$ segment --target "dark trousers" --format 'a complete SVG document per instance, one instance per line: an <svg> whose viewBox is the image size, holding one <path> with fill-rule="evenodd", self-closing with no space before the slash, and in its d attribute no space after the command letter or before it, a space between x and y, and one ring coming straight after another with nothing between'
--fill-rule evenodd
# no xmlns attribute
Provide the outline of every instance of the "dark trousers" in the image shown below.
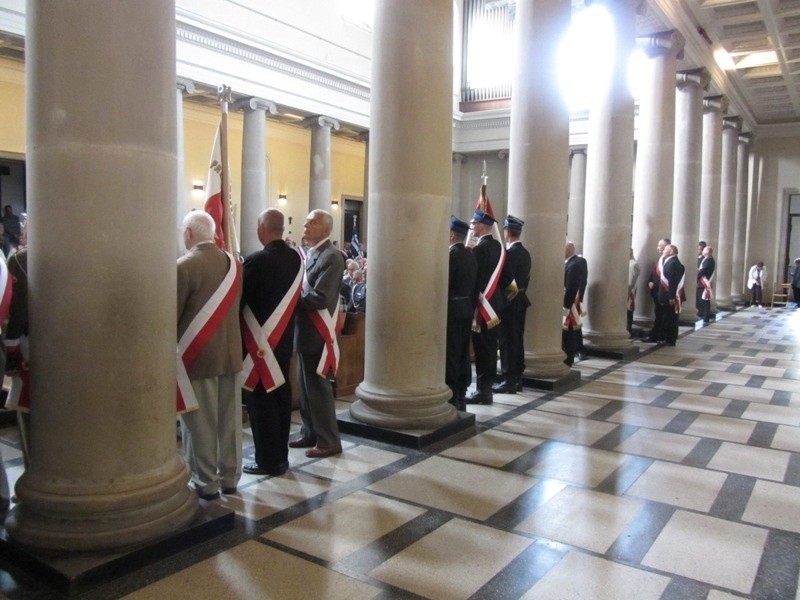
<svg viewBox="0 0 800 600"><path fill-rule="evenodd" d="M333 448L341 445L340 437L335 409L335 400L331 382L326 378L318 375L316 371L321 357L321 352L313 354L298 353L298 377L300 388L300 409L302 420L302 437L316 441L318 448Z"/></svg>
<svg viewBox="0 0 800 600"><path fill-rule="evenodd" d="M487 330L485 324L481 324L481 332L472 332L472 339L475 356L476 384L477 391L491 393L494 381L497 371L497 349L498 331L497 327Z"/></svg>
<svg viewBox="0 0 800 600"><path fill-rule="evenodd" d="M800 287L793 287L793 292L794 300L796 304L800 305Z"/></svg>
<svg viewBox="0 0 800 600"><path fill-rule="evenodd" d="M698 317L702 318L703 321L707 323L710 320L711 304L710 300L704 300L702 297L704 289L698 281L698 285L696 293L696 306L698 313Z"/></svg>
<svg viewBox="0 0 800 600"><path fill-rule="evenodd" d="M258 466L265 469L276 469L288 463L288 443L290 431L292 406L291 401L292 392L288 377L285 383L268 394L260 383L253 391L242 390L242 397L248 412L255 448L255 461ZM286 365L281 365L284 373L289 372L288 360Z"/></svg>
<svg viewBox="0 0 800 600"><path fill-rule="evenodd" d="M676 343L679 329L679 315L675 310L675 306L668 304L664 305L662 304L662 331L659 338L660 340L673 345Z"/></svg>
<svg viewBox="0 0 800 600"><path fill-rule="evenodd" d="M583 348L582 335L582 331L581 327L576 329L562 330L562 349L566 355L565 365L573 366L575 355Z"/></svg>
<svg viewBox="0 0 800 600"><path fill-rule="evenodd" d="M471 382L471 369L469 353L469 347L472 317L462 319L448 318L447 325L445 384L453 391L453 401L464 397L465 393Z"/></svg>
<svg viewBox="0 0 800 600"><path fill-rule="evenodd" d="M753 284L751 291L752 295L751 302L753 304L757 304L760 306L762 303L762 286L757 284Z"/></svg>
<svg viewBox="0 0 800 600"><path fill-rule="evenodd" d="M524 348L524 336L526 308L521 302L512 301L502 314L498 335L501 365L501 372L505 380L517 381L521 379L525 369Z"/></svg>
<svg viewBox="0 0 800 600"><path fill-rule="evenodd" d="M656 302L654 308L654 321L650 336L651 340L664 341L663 335L664 327L663 323L664 323L665 314L669 308L669 305L664 306Z"/></svg>

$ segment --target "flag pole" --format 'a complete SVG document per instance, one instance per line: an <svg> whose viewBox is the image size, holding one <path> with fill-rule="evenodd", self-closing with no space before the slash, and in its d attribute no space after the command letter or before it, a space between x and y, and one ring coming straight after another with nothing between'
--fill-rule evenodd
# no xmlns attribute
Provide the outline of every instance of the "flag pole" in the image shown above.
<svg viewBox="0 0 800 600"><path fill-rule="evenodd" d="M220 151L221 171L220 175L223 215L222 223L226 250L238 259L233 242L231 234L232 227L230 222L232 214L231 208L229 167L228 158L228 109L231 98L231 88L225 85L221 85L218 90L221 113L220 132Z"/></svg>

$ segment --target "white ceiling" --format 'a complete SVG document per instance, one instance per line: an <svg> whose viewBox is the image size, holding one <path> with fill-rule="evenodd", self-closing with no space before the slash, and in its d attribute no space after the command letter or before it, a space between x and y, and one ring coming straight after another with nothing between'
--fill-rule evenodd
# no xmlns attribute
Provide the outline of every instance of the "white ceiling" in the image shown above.
<svg viewBox="0 0 800 600"><path fill-rule="evenodd" d="M721 93L727 95L732 104L728 114L743 116L746 129L777 131L779 127L784 129L784 134L800 131L794 127L787 129L787 125L800 126L800 0L647 0L640 10L637 34L652 33L659 29L678 29L687 40L685 53L679 68L707 67L712 75L712 87L708 93ZM750 54L774 51L778 60L772 64L742 68L743 62ZM714 58L714 51L724 50L739 68L723 70Z"/></svg>

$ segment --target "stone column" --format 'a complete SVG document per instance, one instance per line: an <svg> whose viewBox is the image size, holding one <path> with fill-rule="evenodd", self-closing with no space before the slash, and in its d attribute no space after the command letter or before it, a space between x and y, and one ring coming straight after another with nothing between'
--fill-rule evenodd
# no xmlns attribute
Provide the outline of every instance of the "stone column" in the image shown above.
<svg viewBox="0 0 800 600"><path fill-rule="evenodd" d="M699 232L699 219L701 188L701 161L703 117L703 93L710 80L709 74L704 68L679 72L676 76L677 87L676 98L676 121L674 183L674 190L671 240L679 248L680 258L686 269L685 286L687 301L682 304L680 320L685 323L693 323L697 320L696 293L697 286L696 273L697 266L695 258Z"/></svg>
<svg viewBox="0 0 800 600"><path fill-rule="evenodd" d="M587 161L586 148L576 148L571 151L570 158L569 201L568 206L567 239L574 243L578 254L583 254L584 223L586 186L586 165Z"/></svg>
<svg viewBox="0 0 800 600"><path fill-rule="evenodd" d="M151 541L187 524L196 514L199 499L187 485L190 473L175 449L176 338L175 211L177 156L175 74L175 9L173 0L145 0L135 3L77 0L70 3L32 0L27 3L26 48L28 199L32 217L29 252L30 325L38 335L31 338L32 393L30 465L16 485L19 502L6 523L13 540L35 547L72 551L109 550Z"/></svg>
<svg viewBox="0 0 800 600"><path fill-rule="evenodd" d="M743 120L739 117L724 117L723 122L721 157L720 221L718 246L715 252L716 256L717 303L719 308L726 310L734 310L731 294L733 246L734 227L736 207L736 195L738 140Z"/></svg>
<svg viewBox="0 0 800 600"><path fill-rule="evenodd" d="M561 251L566 233L566 217L569 173L566 158L569 146L569 114L559 87L557 54L560 42L569 25L570 7L569 2L553 2L549 0L518 0L516 7L515 30L515 70L512 86L514 90L511 101L508 212L526 221L522 234L523 245L530 251L532 260L530 285L526 294L533 300L528 312L524 337L526 368L525 375L541 378L557 378L570 374L561 347L561 324L558 318L563 294L553 293L563 289L564 265Z"/></svg>
<svg viewBox="0 0 800 600"><path fill-rule="evenodd" d="M744 292L745 286L745 261L747 222L747 202L749 189L749 148L752 141L752 134L746 133L738 135L737 168L736 203L734 222L731 292L732 301L737 304L743 304L745 300Z"/></svg>
<svg viewBox="0 0 800 600"><path fill-rule="evenodd" d="M369 131L365 131L359 134L358 139L364 142L365 146L364 175L364 180L363 199L361 215L359 226L359 240L363 243L368 243L368 224L369 202L369 175L370 171L369 164L369 159L370 137ZM367 252L369 252L369 248L367 245Z"/></svg>
<svg viewBox="0 0 800 600"><path fill-rule="evenodd" d="M452 65L453 8L451 0L382 0L376 3L372 63L369 228L380 233L369 241L370 281L370 305L366 315L365 379L356 389L357 400L349 409L353 418L369 425L395 429L434 429L458 419L455 408L446 402L452 393L444 383L448 266L448 231L451 197L452 126ZM398 260L398 249L403 248L403 260Z"/></svg>
<svg viewBox="0 0 800 600"><path fill-rule="evenodd" d="M588 263L588 285L585 298L587 314L584 324L584 340L587 346L600 351L624 354L633 350L626 327L626 309L633 180L634 126L634 101L627 83L627 64L634 47L635 15L636 2L632 0L605 0L604 3L614 15L615 25L614 62L611 72L596 91L590 111L587 172L584 247L584 256Z"/></svg>
<svg viewBox="0 0 800 600"><path fill-rule="evenodd" d="M454 152L452 155L452 171L451 178L452 186L451 213L463 220L469 221L468 216L465 211L462 211L461 188L462 165L466 162L467 158L464 154Z"/></svg>
<svg viewBox="0 0 800 600"><path fill-rule="evenodd" d="M632 234L631 246L643 274L639 279L636 291L636 319L652 323L654 307L647 283L648 277L658 259L657 241L670 235L672 219L675 131L675 83L677 58L683 51L684 39L677 31L669 31L637 39L639 45L649 57L646 77L643 86L639 106L639 128L636 158Z"/></svg>
<svg viewBox="0 0 800 600"><path fill-rule="evenodd" d="M240 224L241 255L245 256L262 249L257 233L257 218L267 207L267 188L266 113L274 114L277 112L275 103L253 97L236 101L235 108L243 110L242 170Z"/></svg>
<svg viewBox="0 0 800 600"><path fill-rule="evenodd" d="M175 201L176 213L175 230L176 258L184 254L185 248L183 236L182 220L187 211L185 185L184 158L183 100L185 95L192 95L196 89L192 80L178 77L176 93L176 129L177 151L176 179L177 183Z"/></svg>
<svg viewBox="0 0 800 600"><path fill-rule="evenodd" d="M310 173L309 192L309 211L319 209L330 212L331 202L331 129L338 130L340 125L337 120L324 116L315 116L304 120L303 125L311 129Z"/></svg>
<svg viewBox="0 0 800 600"><path fill-rule="evenodd" d="M699 238L713 247L716 255L718 249L721 179L721 150L722 118L728 106L728 99L724 96L704 97L702 157L701 197L699 232ZM711 308L712 314L716 312L716 297L717 279L720 266L717 259L716 272L713 285L715 291L711 301ZM696 255L693 250L692 256Z"/></svg>

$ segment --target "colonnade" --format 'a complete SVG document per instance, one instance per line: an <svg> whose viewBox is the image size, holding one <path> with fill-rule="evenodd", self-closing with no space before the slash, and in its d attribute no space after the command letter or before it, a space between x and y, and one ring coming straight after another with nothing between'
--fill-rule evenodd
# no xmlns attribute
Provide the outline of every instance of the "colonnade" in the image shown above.
<svg viewBox="0 0 800 600"><path fill-rule="evenodd" d="M20 502L9 522L9 533L20 541L45 548L96 550L147 542L188 523L197 511L197 497L187 488L188 471L174 449L175 328L174 227L179 162L175 80L174 2L147 0L149 6L79 2L68 5L30 0L27 12L29 202L32 213L30 267L32 327L48 333L31 343L32 365L43 365L33 380L32 430L49 432L32 438L31 465L17 485ZM634 47L636 1L606 0L625 36L618 36L613 74L595 94L587 150L573 152L572 193L568 200L569 115L559 99L554 56L569 19L569 2L518 0L516 62L509 159L509 211L526 221L523 240L533 255L534 275L529 293L533 301L526 334L526 375L556 379L568 375L560 348L560 291L563 285L563 245L568 230L589 261L587 344L608 352L630 352L624 314L632 210L642 262L652 264L654 240L672 234L691 275L697 236L740 244L746 216L741 170L747 159L747 144L736 136L726 145L725 182L736 181L735 219L719 229L724 98L700 98L708 79L704 71L674 73L680 40L673 32L651 38L651 90L645 101L634 205L634 103L625 81L625 59ZM444 382L448 218L452 184L452 0L409 0L378 3L375 18L369 151L370 309L367 313L365 376L350 412L356 420L385 428L435 429L458 419ZM242 212L245 232L266 204L264 126L271 102L252 97L237 106L245 111ZM330 207L330 134L339 122L321 115L306 121L312 135L310 208ZM80 23L97 20L127 24L86 33ZM259 246L248 234L242 241L245 254ZM583 203L583 214L567 223L567 215ZM697 152L702 119L702 158ZM585 166L585 189L577 176ZM115 111L94 111L98 103Z"/></svg>

